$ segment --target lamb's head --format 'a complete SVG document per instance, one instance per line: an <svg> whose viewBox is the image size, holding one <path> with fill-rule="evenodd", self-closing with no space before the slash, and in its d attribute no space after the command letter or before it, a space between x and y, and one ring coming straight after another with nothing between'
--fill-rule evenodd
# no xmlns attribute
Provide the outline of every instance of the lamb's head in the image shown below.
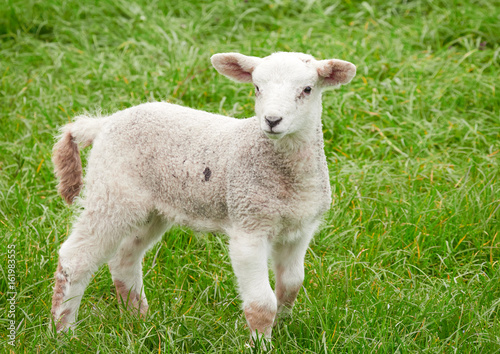
<svg viewBox="0 0 500 354"><path fill-rule="evenodd" d="M351 63L337 59L323 60L316 60L310 55L299 53L289 53L279 52L264 58L253 57L235 53L229 53L215 54L211 59L213 65L218 72L238 82L250 82L254 84L256 100L255 109L261 128L268 137L274 139L279 139L285 136L309 132L316 130L321 118L321 93L324 88L330 86L338 86L349 83L356 73L356 67Z"/></svg>

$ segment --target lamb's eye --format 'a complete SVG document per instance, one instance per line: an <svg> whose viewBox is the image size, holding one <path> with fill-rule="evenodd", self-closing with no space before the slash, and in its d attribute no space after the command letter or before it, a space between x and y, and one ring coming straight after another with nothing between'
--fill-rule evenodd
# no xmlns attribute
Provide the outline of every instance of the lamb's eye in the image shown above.
<svg viewBox="0 0 500 354"><path fill-rule="evenodd" d="M256 92L259 92L259 88L256 84L255 87Z"/></svg>
<svg viewBox="0 0 500 354"><path fill-rule="evenodd" d="M313 89L309 86L308 86L304 88L303 92L306 94L310 94L312 90Z"/></svg>

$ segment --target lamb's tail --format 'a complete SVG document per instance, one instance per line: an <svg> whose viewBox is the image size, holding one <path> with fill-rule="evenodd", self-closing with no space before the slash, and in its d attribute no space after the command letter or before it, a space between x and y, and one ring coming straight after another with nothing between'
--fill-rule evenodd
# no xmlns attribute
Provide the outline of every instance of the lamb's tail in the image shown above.
<svg viewBox="0 0 500 354"><path fill-rule="evenodd" d="M92 118L84 116L79 116L75 122L65 125L61 130L62 133L54 146L52 159L55 167L55 174L59 180L58 191L68 204L72 204L74 198L79 195L83 183L82 174L82 166L78 144L85 147L90 145L101 130L104 120L101 118Z"/></svg>

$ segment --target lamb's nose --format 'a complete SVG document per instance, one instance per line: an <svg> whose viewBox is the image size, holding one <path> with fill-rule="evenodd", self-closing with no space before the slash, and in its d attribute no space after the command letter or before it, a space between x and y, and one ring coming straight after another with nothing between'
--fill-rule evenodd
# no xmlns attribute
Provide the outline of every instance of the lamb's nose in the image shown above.
<svg viewBox="0 0 500 354"><path fill-rule="evenodd" d="M282 117L272 116L266 116L265 119L267 123L271 129L276 126L282 121Z"/></svg>

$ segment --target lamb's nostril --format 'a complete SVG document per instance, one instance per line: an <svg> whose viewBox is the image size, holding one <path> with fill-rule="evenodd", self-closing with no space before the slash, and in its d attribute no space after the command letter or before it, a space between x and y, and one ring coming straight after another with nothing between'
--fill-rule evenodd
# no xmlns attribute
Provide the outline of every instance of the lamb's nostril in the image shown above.
<svg viewBox="0 0 500 354"><path fill-rule="evenodd" d="M276 126L282 121L282 117L272 116L266 116L265 119L270 128L272 128Z"/></svg>

